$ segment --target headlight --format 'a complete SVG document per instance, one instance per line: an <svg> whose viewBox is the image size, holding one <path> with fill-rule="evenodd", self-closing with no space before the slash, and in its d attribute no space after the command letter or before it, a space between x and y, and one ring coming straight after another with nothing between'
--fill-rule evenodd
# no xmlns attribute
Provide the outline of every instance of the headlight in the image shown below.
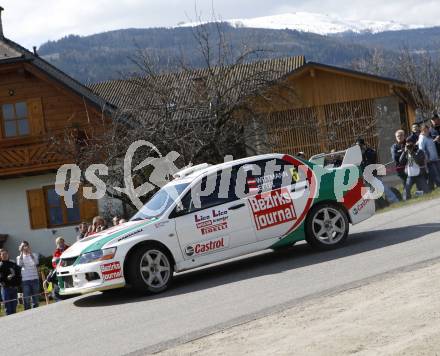
<svg viewBox="0 0 440 356"><path fill-rule="evenodd" d="M116 247L111 248L99 250L98 250L90 252L80 255L77 264L84 264L99 261L114 259L113 258L116 252Z"/></svg>

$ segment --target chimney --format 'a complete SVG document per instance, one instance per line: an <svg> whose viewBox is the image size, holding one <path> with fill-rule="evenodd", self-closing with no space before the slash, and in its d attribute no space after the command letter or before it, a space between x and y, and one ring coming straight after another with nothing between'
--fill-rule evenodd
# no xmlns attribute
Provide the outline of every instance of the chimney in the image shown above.
<svg viewBox="0 0 440 356"><path fill-rule="evenodd" d="M35 46L33 46L33 52L35 56L38 56L37 49L37 47Z"/></svg>
<svg viewBox="0 0 440 356"><path fill-rule="evenodd" d="M0 38L4 38L3 30L2 19L2 11L4 11L4 8L0 6Z"/></svg>

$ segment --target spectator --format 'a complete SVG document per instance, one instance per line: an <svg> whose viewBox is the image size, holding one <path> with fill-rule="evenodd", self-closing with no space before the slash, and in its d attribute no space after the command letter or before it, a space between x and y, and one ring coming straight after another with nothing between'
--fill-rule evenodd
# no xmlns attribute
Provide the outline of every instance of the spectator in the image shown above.
<svg viewBox="0 0 440 356"><path fill-rule="evenodd" d="M89 227L87 222L81 222L78 227L78 231L77 240L78 241L82 239L87 235L88 229Z"/></svg>
<svg viewBox="0 0 440 356"><path fill-rule="evenodd" d="M426 169L425 171L425 156L422 150L418 149L416 142L410 136L406 140L406 144L405 149L400 158L400 164L405 166L405 172L407 175L407 179L405 185L405 190L404 199L411 199L411 189L414 184L416 184L418 190L425 193L430 192L425 178Z"/></svg>
<svg viewBox="0 0 440 356"><path fill-rule="evenodd" d="M335 149L332 149L331 151L332 155L330 157L330 161L333 165L335 167L339 167L342 165L343 161L343 157L339 154L337 154Z"/></svg>
<svg viewBox="0 0 440 356"><path fill-rule="evenodd" d="M113 226L117 226L119 224L120 218L118 216L114 216L112 220Z"/></svg>
<svg viewBox="0 0 440 356"><path fill-rule="evenodd" d="M300 151L296 154L296 157L303 159L306 159L305 154L304 152Z"/></svg>
<svg viewBox="0 0 440 356"><path fill-rule="evenodd" d="M432 119L431 117L431 122L430 135L432 139L433 139L436 144L437 152L440 157L440 119L437 113L433 115Z"/></svg>
<svg viewBox="0 0 440 356"><path fill-rule="evenodd" d="M5 306L6 315L10 315L16 313L17 301L17 287L20 285L21 281L19 274L19 270L16 264L9 260L9 255L7 250L3 248L4 249L0 249L0 276L1 296Z"/></svg>
<svg viewBox="0 0 440 356"><path fill-rule="evenodd" d="M357 138L356 144L360 147L362 154L362 161L360 166L362 173L367 166L373 164L377 164L377 155L376 151L372 148L368 146L362 138ZM394 203L399 201L399 199L393 191L383 182L381 178L377 177L377 174L375 174L376 178L380 180L383 184L384 192L386 200L390 203Z"/></svg>
<svg viewBox="0 0 440 356"><path fill-rule="evenodd" d="M92 225L93 226L89 227L89 231L87 235L88 236L95 234L102 231L106 229L105 220L100 216L95 216L93 219Z"/></svg>
<svg viewBox="0 0 440 356"><path fill-rule="evenodd" d="M411 134L408 136L415 142L417 142L421 131L420 129L420 125L418 123L414 123L411 128Z"/></svg>
<svg viewBox="0 0 440 356"><path fill-rule="evenodd" d="M396 141L397 142L392 145L391 150L391 155L396 167L396 170L397 174L402 181L402 182L405 186L406 179L407 177L405 171L405 165L400 164L400 158L405 149L406 142L405 138L405 134L404 130L397 130L395 134Z"/></svg>
<svg viewBox="0 0 440 356"><path fill-rule="evenodd" d="M54 269L47 277L45 282L43 283L49 284L47 283L52 282L53 286L53 296L55 300L55 301L59 301L59 287L57 281L58 283L56 276L56 268L60 260L62 254L65 250L69 248L69 247L65 242L64 238L61 236L56 238L55 242L56 244L56 248L54 252L53 251L52 265Z"/></svg>
<svg viewBox="0 0 440 356"><path fill-rule="evenodd" d="M368 146L363 138L359 138L356 140L356 144L360 147L362 154L362 162L360 168L361 166L362 172L368 165L372 164L376 164L377 162L377 155L376 151L372 148Z"/></svg>
<svg viewBox="0 0 440 356"><path fill-rule="evenodd" d="M39 306L40 283L39 282L38 267L37 269L39 263L37 254L32 252L29 243L26 241L24 241L20 244L19 249L20 254L17 258L17 265L21 267L22 283L22 288L24 300L24 306L25 310L30 309L31 307L31 299L32 301L32 307L35 308Z"/></svg>
<svg viewBox="0 0 440 356"><path fill-rule="evenodd" d="M69 248L69 247L65 242L64 238L61 236L59 237L57 237L55 241L56 245L56 248L54 252L53 251L52 265L55 270L60 260L60 258L62 254L65 250Z"/></svg>
<svg viewBox="0 0 440 356"><path fill-rule="evenodd" d="M434 141L430 135L430 128L427 124L423 124L421 128L421 134L417 143L419 148L424 151L428 172L428 180L430 189L434 189L434 184L438 187L440 187L440 166L439 157L437 151L436 145Z"/></svg>

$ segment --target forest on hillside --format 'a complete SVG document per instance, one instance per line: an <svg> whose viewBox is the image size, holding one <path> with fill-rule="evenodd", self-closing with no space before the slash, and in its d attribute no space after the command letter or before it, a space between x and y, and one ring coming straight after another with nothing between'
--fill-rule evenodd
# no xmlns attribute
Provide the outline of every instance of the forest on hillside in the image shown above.
<svg viewBox="0 0 440 356"><path fill-rule="evenodd" d="M145 53L155 58L158 65L157 71L168 71L182 67L182 62L188 68L196 68L204 65L203 57L200 53L194 33L198 28L181 27L175 28L128 29L106 32L84 37L70 35L59 40L47 42L40 47L38 51L41 56L76 79L87 84L139 74L139 68L136 62ZM371 58L379 49L385 58L393 58L401 48L406 47L414 51L425 49L435 53L438 47L440 28L398 31L375 34L358 34L348 33L326 36L292 30L275 30L248 28L236 28L226 24L221 24L221 29L231 48L231 53L240 53L244 47L259 50L250 60L300 55L304 55L307 61L314 61L337 66L353 67L354 63ZM206 25L207 31L213 33L217 31L216 24Z"/></svg>

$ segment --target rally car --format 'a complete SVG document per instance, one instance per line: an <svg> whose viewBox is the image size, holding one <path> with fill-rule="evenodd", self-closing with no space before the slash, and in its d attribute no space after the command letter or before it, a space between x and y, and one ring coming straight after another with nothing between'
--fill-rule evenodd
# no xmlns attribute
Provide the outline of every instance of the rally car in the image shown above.
<svg viewBox="0 0 440 356"><path fill-rule="evenodd" d="M203 164L187 168L175 174L175 179L161 188L129 222L80 240L63 253L57 269L61 295L92 292L129 286L146 293L156 293L164 291L170 286L174 273L187 270L265 249L276 249L287 246L304 239L315 248L330 249L343 244L347 237L350 223L355 224L375 214L374 202L365 195L365 183L357 167L362 159L359 147L348 149L340 168L325 167L310 161L283 154L267 154L214 165Z"/></svg>

